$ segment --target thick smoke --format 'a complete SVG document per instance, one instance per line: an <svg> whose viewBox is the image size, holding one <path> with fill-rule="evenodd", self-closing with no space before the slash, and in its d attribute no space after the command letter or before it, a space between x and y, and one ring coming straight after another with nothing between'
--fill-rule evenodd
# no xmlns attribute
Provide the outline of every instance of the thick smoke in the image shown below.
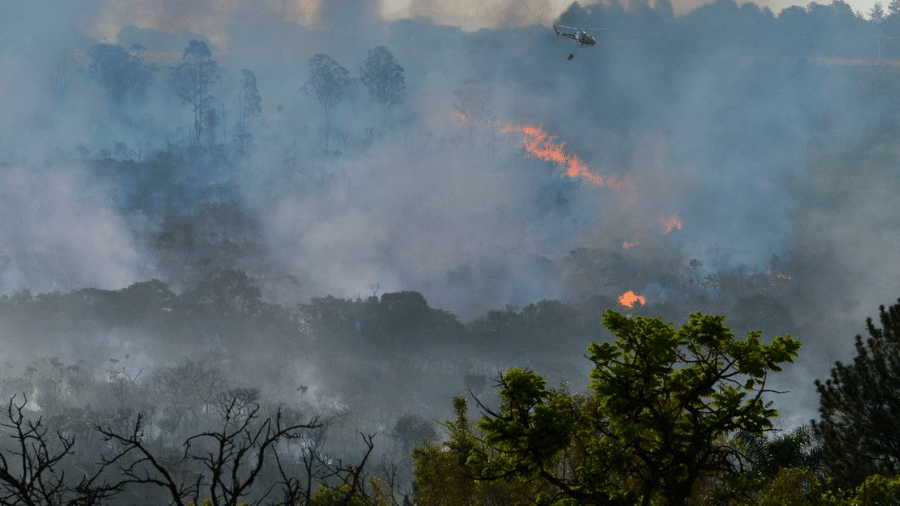
<svg viewBox="0 0 900 506"><path fill-rule="evenodd" d="M0 212L5 218L0 226L0 286L5 294L27 289L37 292L64 291L87 287L118 288L145 278L152 273L150 266L141 263L142 253L132 239L128 225L109 207L106 196L87 180L84 173L76 166L28 168L13 166L0 169L4 184L0 188Z"/></svg>
<svg viewBox="0 0 900 506"><path fill-rule="evenodd" d="M612 2L561 7L547 2L481 2L478 8L442 11L437 2L412 2L404 19L382 18L384 5L376 1L306 2L172 2L152 4L123 1L96 2L70 9L43 2L15 2L5 9L0 57L0 151L4 158L0 191L0 290L64 291L82 287L121 288L156 276L179 288L191 287L198 273L177 264L241 268L261 281L267 300L289 305L328 295L352 298L397 291L420 291L431 305L471 320L494 308L523 307L543 299L581 300L596 295L614 297L628 289L647 296L648 305L693 301L678 284L686 278L710 306L689 308L733 312L749 324L751 294L725 282L757 276L782 283L766 293L787 316L766 332L799 331L807 356L789 381L809 408L811 378L823 376L832 360L845 357L865 318L900 295L891 248L898 238L896 180L890 169L898 156L889 139L896 127L885 90L895 67L872 65L874 28L841 3L779 13L723 0L688 11L678 2ZM253 151L247 158L201 152L192 136L192 114L171 78L191 40L207 42L220 70L207 114L215 119L202 142L232 150L242 69L254 71L263 109L252 125ZM324 108L305 88L312 56L325 53L358 79L370 48L387 46L403 69L407 93L401 106L380 109L360 85L332 109L332 130L325 131ZM89 50L100 42L146 52L147 82L116 99L93 68ZM581 48L553 34L550 22L597 28L598 48ZM542 129L568 160L549 162L527 149L526 125ZM602 185L566 173L575 156L592 174L624 183ZM177 224L190 218L204 225L175 249ZM223 260L210 257L203 246L213 240L239 251ZM798 10L817 18L801 34L793 24ZM246 214L238 224L214 221L236 207ZM453 25L472 24L474 17L483 29L469 32Z"/></svg>

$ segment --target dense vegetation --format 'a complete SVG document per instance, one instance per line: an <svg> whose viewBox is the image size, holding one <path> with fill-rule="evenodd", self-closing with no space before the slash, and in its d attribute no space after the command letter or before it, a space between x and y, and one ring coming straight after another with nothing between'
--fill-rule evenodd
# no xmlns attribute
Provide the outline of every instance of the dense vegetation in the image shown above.
<svg viewBox="0 0 900 506"><path fill-rule="evenodd" d="M896 318L900 303L882 312L883 330L868 322L872 337L865 346L857 336L857 357L852 365L836 364L830 380L819 384L822 418L786 434L772 433L777 413L769 376L797 358L801 343L789 336L763 340L761 332L751 331L743 338L736 337L720 317L695 313L678 329L660 319L606 312L602 321L613 337L588 346L592 368L586 391L548 387L546 378L529 369L511 368L496 378L497 408L473 396L483 414L476 424L468 417L466 397L454 398L455 419L445 423L443 437L430 422L412 413L399 417L381 440L392 441L392 449L375 451L376 434L360 433L356 443L346 447L349 410L319 397L316 403L305 401L305 385L275 403L253 386L235 384L219 363L193 362L155 368L145 377L128 362L112 359L102 380L83 367L46 356L29 364L22 376L5 376L2 391L12 394L2 418L4 441L0 451L0 493L5 504L200 504L350 504L369 505L568 504L883 504L900 496L900 483L889 466L896 460L895 432L882 429L898 399L894 388L898 356ZM115 293L88 293L32 299L23 293L4 302L5 312L48 305L60 316L65 303L115 307L119 311L94 313L127 325L185 329L178 323L189 309L240 328L238 332L260 331L242 303L220 304L215 297L197 298L196 289L177 297L156 281ZM400 293L369 301L377 335L398 337L413 330L447 332L446 315L427 308L417 293ZM295 319L286 314L276 335L286 344L302 336ZM460 339L467 330L454 321L450 327ZM268 309L260 302L253 314L257 317ZM225 332L220 343L233 343Z"/></svg>

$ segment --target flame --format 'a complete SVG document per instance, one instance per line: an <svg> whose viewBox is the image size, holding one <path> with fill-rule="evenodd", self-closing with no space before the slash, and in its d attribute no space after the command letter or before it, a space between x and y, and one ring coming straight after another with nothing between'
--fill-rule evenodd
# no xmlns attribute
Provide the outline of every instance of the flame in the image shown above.
<svg viewBox="0 0 900 506"><path fill-rule="evenodd" d="M456 114L458 121L462 123L465 123L467 119L466 115L462 113L457 111Z"/></svg>
<svg viewBox="0 0 900 506"><path fill-rule="evenodd" d="M523 134L523 143L525 148L532 156L564 166L566 175L584 179L598 186L610 187L619 190L632 187L631 180L627 177L621 181L616 176L605 177L591 172L585 163L580 160L576 154L566 154L564 150L565 142L555 142L556 138L548 134L541 128L529 125L519 126L508 124L498 132L501 133L509 133L518 132Z"/></svg>
<svg viewBox="0 0 900 506"><path fill-rule="evenodd" d="M622 248L627 250L639 244L643 241L643 235L637 234L630 240L625 240L622 244Z"/></svg>
<svg viewBox="0 0 900 506"><path fill-rule="evenodd" d="M661 220L665 228L664 234L669 234L673 229L682 230L683 224L682 220L675 215L674 216Z"/></svg>
<svg viewBox="0 0 900 506"><path fill-rule="evenodd" d="M644 296L635 295L633 291L629 291L622 294L618 299L619 303L628 308L632 308L635 302L640 302L641 305L644 305L646 300Z"/></svg>

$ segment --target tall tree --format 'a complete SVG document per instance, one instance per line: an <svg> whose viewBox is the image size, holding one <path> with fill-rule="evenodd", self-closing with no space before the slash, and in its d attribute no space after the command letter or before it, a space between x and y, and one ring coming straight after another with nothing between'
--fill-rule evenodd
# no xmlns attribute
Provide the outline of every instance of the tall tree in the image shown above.
<svg viewBox="0 0 900 506"><path fill-rule="evenodd" d="M252 145L251 122L262 113L262 99L259 92L257 84L257 79L253 71L248 69L241 69L240 89L238 95L238 119L236 125L235 139L238 147L238 153L242 156L248 156Z"/></svg>
<svg viewBox="0 0 900 506"><path fill-rule="evenodd" d="M127 98L132 99L139 99L145 94L148 87L151 74L145 63L145 47L136 44L128 51L117 45L103 43L94 45L87 51L91 61L89 72L100 84L114 101L121 102Z"/></svg>
<svg viewBox="0 0 900 506"><path fill-rule="evenodd" d="M759 331L748 332L746 339L737 339L720 316L689 315L688 323L676 330L660 318L629 317L607 310L602 323L617 338L614 343L591 344L588 348L594 367L590 375L589 395L581 396L546 388L546 380L533 372L516 368L506 371L499 380L500 410L496 413L482 406L486 414L477 425L482 431L483 448L475 448L468 461L481 479L494 480L514 477L547 482L547 487L536 498L538 504L638 504L680 505L687 504L701 482L735 473L736 449L727 439L739 431L758 434L770 428L777 413L765 399L767 375L795 357L801 344L789 336L779 336L764 345Z"/></svg>
<svg viewBox="0 0 900 506"><path fill-rule="evenodd" d="M834 363L829 380L815 382L820 398L820 419L812 422L814 434L822 440L826 467L840 484L856 486L862 483L869 475L878 473L888 477L900 474L900 434L896 429L896 423L900 418L900 392L896 389L900 379L900 300L885 311L884 305L879 308L882 328L877 328L870 317L866 321L869 337L865 342L860 334L856 336L856 356L852 364Z"/></svg>
<svg viewBox="0 0 900 506"><path fill-rule="evenodd" d="M181 64L176 70L175 74L177 91L183 105L190 105L193 115L193 141L198 144L203 137L205 125L216 115L211 94L212 89L219 79L217 62L212 59L211 52L206 43L192 39L184 51Z"/></svg>
<svg viewBox="0 0 900 506"><path fill-rule="evenodd" d="M368 56L363 65L361 81L369 91L371 99L383 109L389 108L402 102L405 95L405 79L403 74L404 70L396 61L392 52L384 46L378 46L368 51Z"/></svg>
<svg viewBox="0 0 900 506"><path fill-rule="evenodd" d="M869 15L871 21L877 24L881 24L885 18L885 13L881 2L876 2L870 10Z"/></svg>
<svg viewBox="0 0 900 506"><path fill-rule="evenodd" d="M346 97L351 81L348 71L329 56L319 53L312 57L309 63L309 77L302 90L314 97L323 108L325 124L324 130L325 138L325 150L329 149L332 116L334 108Z"/></svg>

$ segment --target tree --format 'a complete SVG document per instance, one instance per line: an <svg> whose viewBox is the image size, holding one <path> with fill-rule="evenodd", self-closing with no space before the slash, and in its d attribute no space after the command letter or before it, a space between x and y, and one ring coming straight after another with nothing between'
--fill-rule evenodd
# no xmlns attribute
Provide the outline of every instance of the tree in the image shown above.
<svg viewBox="0 0 900 506"><path fill-rule="evenodd" d="M889 16L895 16L900 15L900 0L891 0L888 7Z"/></svg>
<svg viewBox="0 0 900 506"><path fill-rule="evenodd" d="M184 296L190 299L212 307L219 315L230 315L236 310L242 315L254 314L260 305L261 291L242 270L228 269L214 267L198 283L195 289L184 294Z"/></svg>
<svg viewBox="0 0 900 506"><path fill-rule="evenodd" d="M346 96L349 87L351 83L351 79L347 70L330 57L324 54L318 53L313 56L309 63L309 78L301 90L314 97L323 108L325 124L325 149L328 150L333 110Z"/></svg>
<svg viewBox="0 0 900 506"><path fill-rule="evenodd" d="M399 417L394 426L392 431L389 435L400 448L403 455L408 455L410 451L415 445L425 441L437 441L438 435L433 426L431 421L426 420L415 414L406 414Z"/></svg>
<svg viewBox="0 0 900 506"><path fill-rule="evenodd" d="M820 419L812 421L814 434L822 440L826 467L840 485L858 486L871 474L894 476L900 473L900 436L894 424L900 419L900 394L896 388L900 378L900 299L898 303L885 310L884 305L879 308L882 328L876 328L871 318L866 321L869 338L864 341L861 335L856 336L856 356L851 364L835 363L829 379L824 382L816 380L815 384L820 397Z"/></svg>
<svg viewBox="0 0 900 506"><path fill-rule="evenodd" d="M121 486L134 484L161 487L167 491L173 504L183 506L187 500L199 504L199 498L208 493L213 506L237 506L248 493L270 458L279 442L301 440L306 431L320 426L316 419L306 423L286 422L280 408L275 415L259 423L259 406L255 405L248 413L236 416L233 403L224 415L224 423L220 430L204 432L187 438L184 443L184 459L198 463L202 470L182 479L172 473L171 464L155 452L149 442L143 418L139 416L130 432L123 433L108 427L97 427L106 441L113 443L118 450L115 454L104 458L103 465L118 467L122 477L119 482Z"/></svg>
<svg viewBox="0 0 900 506"><path fill-rule="evenodd" d="M262 113L262 100L257 85L257 80L255 74L250 69L241 69L242 77L240 81L240 88L238 96L238 118L236 126L235 138L238 149L238 153L242 156L248 156L252 145L252 135L250 129L252 121Z"/></svg>
<svg viewBox="0 0 900 506"><path fill-rule="evenodd" d="M880 24L884 21L885 17L885 13L881 2L876 2L873 6L869 13L870 20L876 24Z"/></svg>
<svg viewBox="0 0 900 506"><path fill-rule="evenodd" d="M66 459L74 453L75 437L58 432L55 438L48 435L48 429L41 419L29 420L22 413L28 399L17 405L13 396L8 403L5 421L0 422L0 426L7 431L12 443L10 451L6 453L6 444L0 445L0 504L15 506L47 506L76 505L83 506L98 505L117 494L122 488L117 484L111 485L101 481L103 466L90 473L84 472L77 483L66 479Z"/></svg>
<svg viewBox="0 0 900 506"><path fill-rule="evenodd" d="M210 51L206 43L195 40L191 40L188 46L184 51L181 64L176 70L175 74L177 91L183 105L190 105L193 115L193 141L198 144L202 138L205 126L209 121L211 116L215 116L211 92L213 87L219 79L217 62L212 59Z"/></svg>
<svg viewBox="0 0 900 506"><path fill-rule="evenodd" d="M139 45L134 45L129 52L117 45L103 43L95 45L88 50L88 55L91 59L89 70L90 74L97 80L115 102L121 102L128 98L133 100L141 98L146 92L149 85L150 72L145 63L144 56L147 50Z"/></svg>
<svg viewBox="0 0 900 506"><path fill-rule="evenodd" d="M384 46L378 46L368 51L368 56L363 65L361 81L368 90L372 100L384 110L402 102L405 94L405 79L403 74L404 70L396 61L392 52Z"/></svg>
<svg viewBox="0 0 900 506"><path fill-rule="evenodd" d="M482 480L513 478L544 481L548 484L536 499L539 504L686 504L702 481L733 473L738 453L728 438L741 431L757 434L770 429L777 412L765 399L767 375L796 357L801 344L790 336L778 337L764 345L759 331L748 332L746 339L737 339L723 322L724 316L689 315L688 323L676 330L660 318L630 317L608 310L603 316L603 324L617 338L614 343L591 344L588 348L594 367L590 375L589 394L574 395L564 390L547 390L545 379L534 372L517 368L506 371L499 380L500 407L498 413L482 406L485 414L477 425L482 431L483 448L475 448L467 461Z"/></svg>
<svg viewBox="0 0 900 506"><path fill-rule="evenodd" d="M524 505L533 503L532 499L536 492L536 483L513 480L495 482L479 481L466 464L468 457L478 444L478 435L468 418L466 399L459 397L453 399L453 405L456 416L455 421L448 421L444 424L449 440L442 444L425 441L416 446L411 453L414 466L413 474L414 478L412 503L421 506L454 506L459 505L486 506L494 504Z"/></svg>

